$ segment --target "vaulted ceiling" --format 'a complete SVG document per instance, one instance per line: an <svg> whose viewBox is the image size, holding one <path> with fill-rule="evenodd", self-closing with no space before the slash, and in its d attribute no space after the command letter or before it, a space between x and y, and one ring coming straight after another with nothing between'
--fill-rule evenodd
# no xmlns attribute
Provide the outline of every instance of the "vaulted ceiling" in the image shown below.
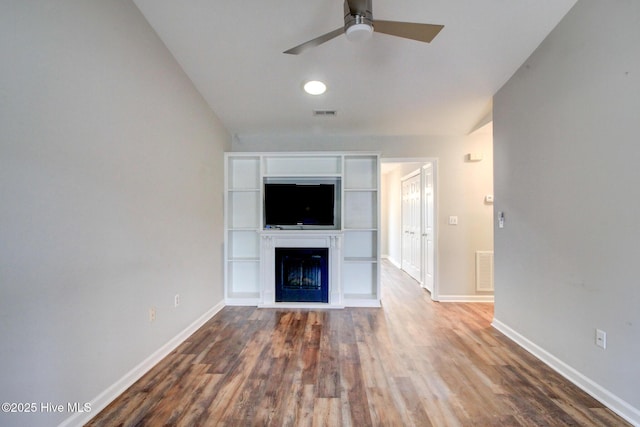
<svg viewBox="0 0 640 427"><path fill-rule="evenodd" d="M354 43L341 36L299 55L285 55L283 51L343 25L343 3L339 0L259 0L236 1L214 0L133 0L205 99L231 133L238 136L267 134L300 135L308 134L349 135L466 135L490 115L492 96L514 73L576 2L569 0L373 0L374 19L440 24L445 27L430 44L374 33L372 38L362 43ZM318 78L329 86L325 94L313 97L302 92L303 82ZM337 110L336 117L313 117L312 110Z"/></svg>

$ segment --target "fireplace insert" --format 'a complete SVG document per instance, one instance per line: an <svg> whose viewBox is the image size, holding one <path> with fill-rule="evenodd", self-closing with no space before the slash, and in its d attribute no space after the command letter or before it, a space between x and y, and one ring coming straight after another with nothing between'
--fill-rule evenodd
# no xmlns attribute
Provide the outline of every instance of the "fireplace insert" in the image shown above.
<svg viewBox="0 0 640 427"><path fill-rule="evenodd" d="M275 302L315 302L328 303L328 248L275 248L276 277Z"/></svg>

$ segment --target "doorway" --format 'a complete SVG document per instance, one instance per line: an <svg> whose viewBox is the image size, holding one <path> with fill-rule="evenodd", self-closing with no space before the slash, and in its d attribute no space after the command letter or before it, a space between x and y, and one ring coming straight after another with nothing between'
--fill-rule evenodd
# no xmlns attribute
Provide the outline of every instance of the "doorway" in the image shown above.
<svg viewBox="0 0 640 427"><path fill-rule="evenodd" d="M437 179L437 159L382 159L383 203L383 255L399 268L404 271L430 293L433 300L438 300L437 271L437 231L436 227Z"/></svg>

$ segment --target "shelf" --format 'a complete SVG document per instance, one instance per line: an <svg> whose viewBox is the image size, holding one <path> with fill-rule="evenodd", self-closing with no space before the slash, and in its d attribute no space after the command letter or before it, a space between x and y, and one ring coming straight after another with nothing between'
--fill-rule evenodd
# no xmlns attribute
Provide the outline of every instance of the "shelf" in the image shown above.
<svg viewBox="0 0 640 427"><path fill-rule="evenodd" d="M241 299L250 298L259 298L259 292L231 292L228 294L230 298L237 298Z"/></svg>
<svg viewBox="0 0 640 427"><path fill-rule="evenodd" d="M378 270L378 264L369 262L367 263L357 262L359 263L352 262L354 263L344 263L342 270L343 288L345 295L350 294L356 294L377 296Z"/></svg>
<svg viewBox="0 0 640 427"><path fill-rule="evenodd" d="M373 192L345 192L343 203L345 213L343 221L346 228L351 228L355 229L364 228L377 228L378 223L377 214L378 214L377 193Z"/></svg>
<svg viewBox="0 0 640 427"><path fill-rule="evenodd" d="M260 299L260 292L228 292L226 299L226 304L232 306L258 306Z"/></svg>
<svg viewBox="0 0 640 427"><path fill-rule="evenodd" d="M348 228L344 228L343 230L345 233L352 232L356 232L373 231L377 231L377 229L373 228L364 228L366 227L361 228L357 228L353 226L352 226Z"/></svg>
<svg viewBox="0 0 640 427"><path fill-rule="evenodd" d="M254 189L259 188L260 184L260 157L256 156L236 156L232 157L228 157L227 169L228 189L231 190Z"/></svg>
<svg viewBox="0 0 640 427"><path fill-rule="evenodd" d="M342 172L340 156L300 155L294 156L269 156L264 158L264 176L294 176L298 177L305 176L339 176Z"/></svg>
<svg viewBox="0 0 640 427"><path fill-rule="evenodd" d="M376 230L353 230L345 232L343 245L344 251L344 256L345 260L349 259L354 260L374 260L377 258L378 250L378 235Z"/></svg>
<svg viewBox="0 0 640 427"><path fill-rule="evenodd" d="M303 233L306 235L312 235L316 234L321 235L338 235L343 233L338 229L331 228L321 229L314 229L292 228L283 229L275 228L265 228L264 230L260 230L259 233L266 235L277 235L298 234ZM298 226L290 226L293 227L300 227Z"/></svg>
<svg viewBox="0 0 640 427"><path fill-rule="evenodd" d="M344 260L347 263L378 263L377 258L373 257L345 257Z"/></svg>
<svg viewBox="0 0 640 427"><path fill-rule="evenodd" d="M343 300L346 306L355 307L366 307L377 308L381 307L380 299L376 295L362 294L345 294Z"/></svg>
<svg viewBox="0 0 640 427"><path fill-rule="evenodd" d="M346 227L342 230L346 233L351 232L355 232L374 231L378 231L378 229L376 228L346 228Z"/></svg>
<svg viewBox="0 0 640 427"><path fill-rule="evenodd" d="M260 275L260 261L240 262L229 261L227 271L228 289L228 293L232 293L236 294L243 293L259 293Z"/></svg>
<svg viewBox="0 0 640 427"><path fill-rule="evenodd" d="M374 155L347 155L344 159L345 189L370 188L377 188L378 184L378 157Z"/></svg>
<svg viewBox="0 0 640 427"><path fill-rule="evenodd" d="M339 178L342 176L339 174L322 174L318 173L308 174L297 173L293 174L286 174L281 173L277 174L268 174L262 175L266 178L294 178L299 179L330 178Z"/></svg>
<svg viewBox="0 0 640 427"><path fill-rule="evenodd" d="M260 201L259 192L252 191L248 192L244 191L238 192L234 191L228 193L227 219L229 227L234 229L243 228L258 228L260 224L260 211L259 213Z"/></svg>
<svg viewBox="0 0 640 427"><path fill-rule="evenodd" d="M348 293L344 294L344 299L357 299L370 300L374 300L378 298L374 295L370 294L359 294Z"/></svg>
<svg viewBox="0 0 640 427"><path fill-rule="evenodd" d="M231 261L241 260L252 260L259 261L260 253L260 244L258 231L254 229L248 230L238 230L234 229L229 231L228 240L227 239L228 251L227 255Z"/></svg>

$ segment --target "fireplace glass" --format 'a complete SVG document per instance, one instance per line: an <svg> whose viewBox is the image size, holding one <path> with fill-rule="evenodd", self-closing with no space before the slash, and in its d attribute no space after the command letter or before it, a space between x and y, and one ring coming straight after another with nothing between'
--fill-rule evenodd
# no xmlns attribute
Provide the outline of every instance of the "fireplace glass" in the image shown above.
<svg viewBox="0 0 640 427"><path fill-rule="evenodd" d="M328 248L275 248L276 266L276 302L315 302L328 303Z"/></svg>

